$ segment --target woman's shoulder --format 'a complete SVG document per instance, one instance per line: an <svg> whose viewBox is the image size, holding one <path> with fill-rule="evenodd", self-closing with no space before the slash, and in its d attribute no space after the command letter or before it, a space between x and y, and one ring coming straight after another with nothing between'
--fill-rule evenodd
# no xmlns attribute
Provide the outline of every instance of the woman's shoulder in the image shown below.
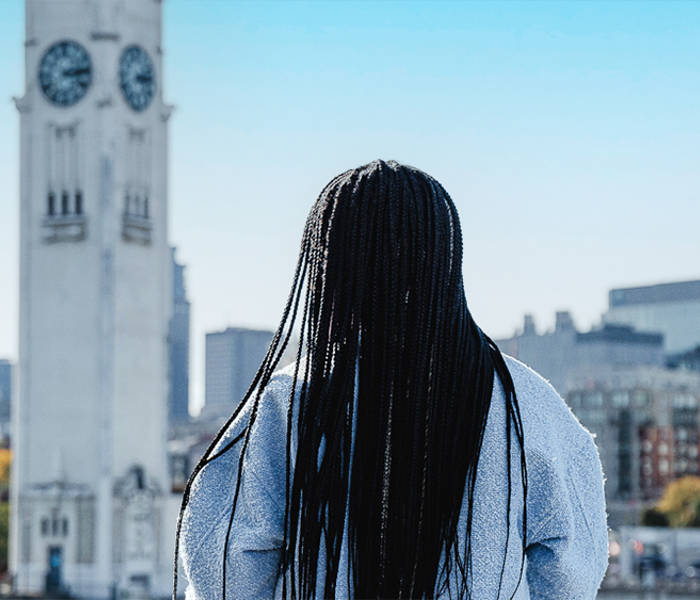
<svg viewBox="0 0 700 600"><path fill-rule="evenodd" d="M582 447L593 444L593 435L583 426L562 397L549 381L536 371L521 361L504 353L504 358L512 378L523 423L526 445L532 451L549 454L555 451L577 452Z"/></svg>

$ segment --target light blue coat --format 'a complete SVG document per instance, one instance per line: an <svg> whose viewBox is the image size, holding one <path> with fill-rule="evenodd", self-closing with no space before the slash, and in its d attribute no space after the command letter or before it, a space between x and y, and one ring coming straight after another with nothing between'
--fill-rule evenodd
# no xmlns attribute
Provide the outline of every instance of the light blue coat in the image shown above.
<svg viewBox="0 0 700 600"><path fill-rule="evenodd" d="M512 476L511 526L501 598L544 600L593 600L607 567L608 536L601 464L592 435L583 427L551 385L533 370L510 356L504 355L515 385L524 429L528 476L526 573L517 587L522 551L522 485L519 470L519 447L512 433ZM287 406L295 364L276 372L263 394L244 464L240 495L229 543L226 590L226 599L281 598L281 577L277 577L283 534ZM241 443L205 467L192 486L190 502L184 516L180 548L187 579L186 600L212 600L221 598L223 548L236 480ZM495 599L506 545L506 512L507 480L504 391L496 375L493 397L486 427L475 491L472 540L473 580L469 583L473 600ZM216 449L223 446L241 432L250 414L248 408L232 423ZM338 599L351 597L346 585L347 565L342 558L336 587ZM323 598L323 544L318 577L317 598ZM466 499L460 518L459 532L466 529ZM451 584L453 594L458 589L456 578ZM341 557L345 556L347 532Z"/></svg>

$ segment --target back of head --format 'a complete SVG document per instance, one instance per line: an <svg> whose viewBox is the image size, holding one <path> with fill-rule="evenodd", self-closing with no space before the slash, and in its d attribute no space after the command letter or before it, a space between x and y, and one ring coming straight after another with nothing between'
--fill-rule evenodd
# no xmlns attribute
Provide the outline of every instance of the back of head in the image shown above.
<svg viewBox="0 0 700 600"><path fill-rule="evenodd" d="M301 380L297 451L292 477L288 459L288 490L285 516L284 593L303 598L315 597L320 543L325 543L325 597L334 597L347 511L349 566L356 598L428 598L437 595L455 568L461 573L463 593L467 591L470 565L471 502L468 506L467 531L462 533L463 548L457 548L457 526L464 499L473 496L478 459L492 395L494 373L498 373L507 395L509 421L522 441L517 402L507 367L494 343L478 328L467 307L462 278L462 236L458 214L448 194L435 179L415 168L379 159L339 175L326 185L311 210L305 226L294 282L280 327L251 388L264 387L288 342L297 313L302 312L298 357L306 350L303 373L294 372Z"/></svg>

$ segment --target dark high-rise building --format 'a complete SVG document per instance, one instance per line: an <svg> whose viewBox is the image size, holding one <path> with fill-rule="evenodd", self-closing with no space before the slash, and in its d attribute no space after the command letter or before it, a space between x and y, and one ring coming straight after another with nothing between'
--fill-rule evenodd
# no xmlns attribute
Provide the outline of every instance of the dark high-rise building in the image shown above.
<svg viewBox="0 0 700 600"><path fill-rule="evenodd" d="M223 331L206 333L206 382L204 414L208 416L216 416L230 413L241 400L251 383L264 357L273 338L274 332L267 330L258 330L236 327L230 327Z"/></svg>
<svg viewBox="0 0 700 600"><path fill-rule="evenodd" d="M10 414L11 406L12 380L12 365L7 359L0 359L0 435L5 436L9 435Z"/></svg>
<svg viewBox="0 0 700 600"><path fill-rule="evenodd" d="M173 294L173 302L172 313L169 328L169 382L168 413L170 422L183 421L189 419L188 405L189 401L189 358L190 336L190 303L187 297L184 276L185 266L177 262L175 255L177 249L173 247L171 251Z"/></svg>

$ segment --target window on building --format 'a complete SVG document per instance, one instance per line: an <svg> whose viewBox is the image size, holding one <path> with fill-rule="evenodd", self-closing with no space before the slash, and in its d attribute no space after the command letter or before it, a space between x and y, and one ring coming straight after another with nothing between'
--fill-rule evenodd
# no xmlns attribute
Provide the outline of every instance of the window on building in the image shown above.
<svg viewBox="0 0 700 600"><path fill-rule="evenodd" d="M629 395L627 391L619 391L612 394L612 403L614 407L623 408L629 406Z"/></svg>
<svg viewBox="0 0 700 600"><path fill-rule="evenodd" d="M51 534L55 536L59 535L60 521L59 523L58 509L54 508L51 512Z"/></svg>
<svg viewBox="0 0 700 600"><path fill-rule="evenodd" d="M79 140L78 123L64 124L51 123L48 127L46 148L48 169L47 216L82 214L84 208L81 187Z"/></svg>
<svg viewBox="0 0 700 600"><path fill-rule="evenodd" d="M646 391L642 390L635 390L632 395L632 401L635 407L644 407L648 405L649 401L649 397Z"/></svg>
<svg viewBox="0 0 700 600"><path fill-rule="evenodd" d="M41 535L45 536L48 535L49 531L49 519L45 517L41 519L41 525L40 527L41 531Z"/></svg>
<svg viewBox="0 0 700 600"><path fill-rule="evenodd" d="M126 179L124 198L124 211L126 215L144 218L149 218L148 198L151 183L150 178L150 138L147 130L142 128L128 128L126 139L127 150Z"/></svg>
<svg viewBox="0 0 700 600"><path fill-rule="evenodd" d="M600 392L593 392L587 395L587 402L590 407L594 408L598 408L603 406L603 394Z"/></svg>

